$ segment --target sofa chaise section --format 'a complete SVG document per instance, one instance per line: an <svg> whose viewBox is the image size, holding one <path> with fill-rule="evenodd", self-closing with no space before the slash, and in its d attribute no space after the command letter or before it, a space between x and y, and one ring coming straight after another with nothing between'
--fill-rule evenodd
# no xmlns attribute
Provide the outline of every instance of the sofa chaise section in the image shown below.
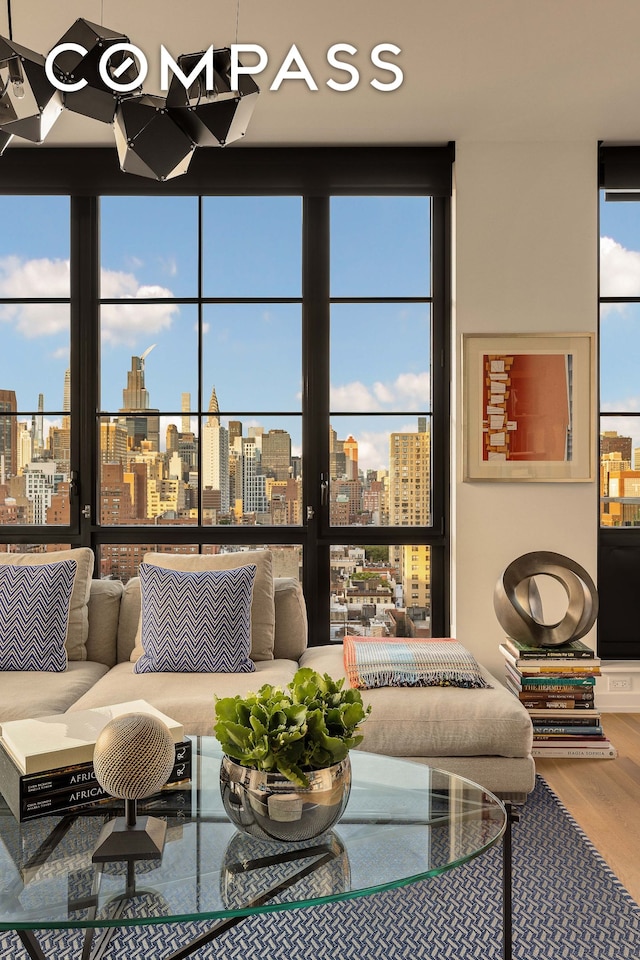
<svg viewBox="0 0 640 960"><path fill-rule="evenodd" d="M534 787L535 767L531 754L532 740L532 724L525 707L494 677L480 666L482 674L491 688L472 689L456 687L385 687L361 690L363 701L373 708L363 728L364 737L360 750L410 759L465 776L504 796L525 797ZM299 663L336 678L344 675L347 684L342 643L307 648Z"/></svg>

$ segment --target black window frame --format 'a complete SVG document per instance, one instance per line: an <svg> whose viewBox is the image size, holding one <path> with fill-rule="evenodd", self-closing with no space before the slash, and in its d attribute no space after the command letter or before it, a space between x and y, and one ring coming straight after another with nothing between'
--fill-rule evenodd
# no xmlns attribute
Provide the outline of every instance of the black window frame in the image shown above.
<svg viewBox="0 0 640 960"><path fill-rule="evenodd" d="M74 478L70 526L0 527L1 544L63 543L91 547L98 556L101 543L226 544L304 544L303 585L309 614L310 644L327 643L330 599L330 545L340 543L367 545L421 544L431 547L432 635L447 636L449 632L450 342L450 209L454 147L450 144L433 147L307 147L273 148L251 147L197 151L186 175L162 183L121 173L115 150L104 148L20 148L7 150L0 162L0 195L66 195L70 197L71 261L71 464ZM312 517L301 526L207 526L186 524L182 527L108 526L99 525L99 434L95 421L100 408L99 282L100 270L100 196L301 196L303 205L302 289L303 335L303 458L305 482L304 512ZM432 278L430 298L432 313L432 501L430 527L330 527L328 508L319 482L329 463L329 403L328 392L330 289L329 281L330 205L331 196L394 196L429 196L432 200Z"/></svg>

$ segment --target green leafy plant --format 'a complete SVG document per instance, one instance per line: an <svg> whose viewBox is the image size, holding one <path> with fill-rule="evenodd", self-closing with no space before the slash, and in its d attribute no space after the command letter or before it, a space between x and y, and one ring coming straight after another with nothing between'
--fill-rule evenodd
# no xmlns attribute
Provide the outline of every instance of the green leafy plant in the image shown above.
<svg viewBox="0 0 640 960"><path fill-rule="evenodd" d="M226 754L243 765L264 771L281 773L298 786L305 787L309 784L305 771L323 768L345 759L350 749L357 746L363 739L358 728L370 712L370 706L364 708L360 691L352 688L343 689L344 679L334 680L327 674L321 675L310 668L300 668L284 690L265 683L256 694L215 699L216 722L213 730Z"/></svg>

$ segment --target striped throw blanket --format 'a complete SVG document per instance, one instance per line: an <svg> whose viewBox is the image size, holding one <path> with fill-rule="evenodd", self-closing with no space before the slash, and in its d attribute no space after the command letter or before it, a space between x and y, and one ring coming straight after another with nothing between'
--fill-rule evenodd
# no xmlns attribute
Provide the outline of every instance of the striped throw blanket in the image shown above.
<svg viewBox="0 0 640 960"><path fill-rule="evenodd" d="M452 686L470 688L490 688L473 656L464 646L454 639L431 639L371 638L345 637L344 642L344 660L345 668L351 687L364 689L394 686Z"/></svg>

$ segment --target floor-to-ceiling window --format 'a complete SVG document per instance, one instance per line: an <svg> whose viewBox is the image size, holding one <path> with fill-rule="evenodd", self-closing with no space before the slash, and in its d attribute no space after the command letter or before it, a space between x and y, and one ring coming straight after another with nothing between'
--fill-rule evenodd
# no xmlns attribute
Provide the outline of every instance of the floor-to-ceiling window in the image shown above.
<svg viewBox="0 0 640 960"><path fill-rule="evenodd" d="M405 151L236 151L208 153L218 162L161 185L111 171L106 151L100 151L94 179L75 193L73 167L82 164L82 152L48 151L55 159L29 180L6 152L0 172L0 216L14 227L0 238L0 540L6 550L44 550L60 544L88 544L95 549L97 575L128 580L148 549L203 552L265 546L273 551L275 575L301 577L309 606L312 643L353 633L445 633L447 628L448 207L451 155L444 149Z"/></svg>
<svg viewBox="0 0 640 960"><path fill-rule="evenodd" d="M600 654L607 658L640 659L638 572L640 568L640 150L626 148L603 148L601 155L600 186L600 358L599 381L600 403L600 467L599 504L600 534L598 580L600 603L598 646Z"/></svg>

